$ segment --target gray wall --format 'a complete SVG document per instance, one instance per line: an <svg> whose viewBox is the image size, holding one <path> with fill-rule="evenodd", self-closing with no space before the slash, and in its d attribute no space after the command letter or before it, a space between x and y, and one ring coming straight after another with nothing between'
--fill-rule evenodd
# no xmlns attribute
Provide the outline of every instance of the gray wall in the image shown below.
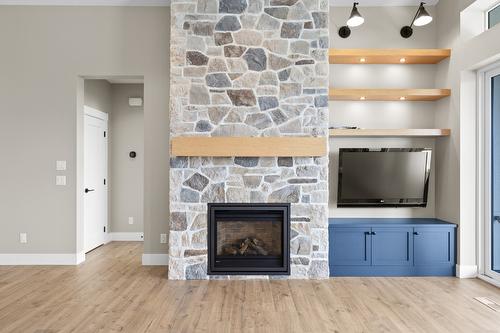
<svg viewBox="0 0 500 333"><path fill-rule="evenodd" d="M109 123L109 150L110 172L109 176L110 192L110 209L111 213L110 232L143 232L143 225L144 161L144 116L143 107L131 107L128 103L128 97L143 97L143 84L112 84L112 111ZM136 151L137 157L133 159L129 157L129 151ZM127 217L134 217L134 224L130 225Z"/></svg>
<svg viewBox="0 0 500 333"><path fill-rule="evenodd" d="M414 35L406 40L399 35L401 27L410 23L416 9L415 7L358 7L366 22L361 27L353 28L350 38L342 39L337 32L339 27L345 24L352 7L334 7L330 12L331 47L336 48L434 48L437 44L437 19L427 26L414 29ZM431 102L372 102L366 101L352 102L336 101L330 103L330 126L346 125L367 128L435 128L435 118L436 104ZM384 138L330 138L330 203L329 212L331 217L435 217L435 188L436 168L433 162L428 206L424 208L341 208L337 209L338 155L339 148L383 147L405 147L434 148L436 140L432 139ZM435 84L437 67L432 65L330 65L330 86L341 88L433 88ZM435 15L435 7L428 7L429 12Z"/></svg>
<svg viewBox="0 0 500 333"><path fill-rule="evenodd" d="M101 79L85 79L84 82L84 103L85 105L93 108L105 113L110 114L112 110L112 99L111 101L112 86L107 80Z"/></svg>
<svg viewBox="0 0 500 333"><path fill-rule="evenodd" d="M76 239L76 181L77 139L77 89L80 76L142 75L145 79L144 95L147 102L144 109L145 146L144 221L145 240L144 253L167 253L167 244L160 244L160 234L168 231L168 186L169 160L168 156L169 54L170 10L165 7L65 7L2 6L0 10L0 44L9 46L2 48L0 66L0 96L2 100L0 130L0 149L3 153L0 163L1 175L0 210L2 214L0 221L0 253L73 253L82 251L82 245ZM68 160L67 187L55 187L55 160ZM28 232L28 244L19 244L19 232Z"/></svg>

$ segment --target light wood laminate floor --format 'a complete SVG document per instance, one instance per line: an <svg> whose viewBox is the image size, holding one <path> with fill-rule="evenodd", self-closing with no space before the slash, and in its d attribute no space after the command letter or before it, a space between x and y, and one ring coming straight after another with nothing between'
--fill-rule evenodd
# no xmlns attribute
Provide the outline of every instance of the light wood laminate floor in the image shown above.
<svg viewBox="0 0 500 333"><path fill-rule="evenodd" d="M141 267L142 243L126 242L114 242L90 252L85 263L77 267L0 267L0 332L30 333L85 332L326 332L500 332L500 312L495 312L474 300L474 296L488 296L500 302L500 290L477 279L461 280L454 278L336 278L318 281L293 280L287 281L168 281L166 267Z"/></svg>

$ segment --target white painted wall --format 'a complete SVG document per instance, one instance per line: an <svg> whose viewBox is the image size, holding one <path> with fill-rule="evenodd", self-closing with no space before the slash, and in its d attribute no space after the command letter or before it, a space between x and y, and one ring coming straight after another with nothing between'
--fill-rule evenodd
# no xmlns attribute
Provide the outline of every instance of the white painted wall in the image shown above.
<svg viewBox="0 0 500 333"><path fill-rule="evenodd" d="M160 233L168 232L168 179L169 169L168 144L169 122L168 118L170 9L165 7L69 7L0 6L0 43L3 47L0 56L0 95L2 102L0 128L0 151L2 151L0 181L2 188L0 192L0 253L79 253L83 246L76 238L76 220L80 220L81 209L76 200L77 186L77 162L82 163L75 150L77 143L81 144L81 139L76 136L82 132L81 114L77 114L77 105L83 105L83 83L79 76L143 75L145 79L144 97L147 102L144 109L145 147L144 213L145 253L167 253L167 244L160 244ZM67 187L55 187L55 160L68 160ZM28 244L19 244L19 232L28 232Z"/></svg>
<svg viewBox="0 0 500 333"><path fill-rule="evenodd" d="M335 7L330 11L331 47L336 48L435 48L437 43L436 31L437 27L435 22L423 27L414 29L414 35L406 40L399 35L401 27L410 23L416 11L416 7L359 7L360 11L365 18L365 24L357 28L353 28L351 36L344 40L335 32L345 23L352 7L339 8ZM371 102L365 101L353 102L338 101L330 103L330 126L357 126L363 128L434 128L435 104L431 102ZM339 148L409 147L426 148L435 148L435 139L418 139L396 138L389 139L359 138L336 138L330 140L330 217L435 217L435 180L436 168L433 160L428 204L427 208L337 208L338 156ZM339 88L434 88L436 66L430 65L330 65L330 85ZM435 16L435 7L428 7L429 12Z"/></svg>

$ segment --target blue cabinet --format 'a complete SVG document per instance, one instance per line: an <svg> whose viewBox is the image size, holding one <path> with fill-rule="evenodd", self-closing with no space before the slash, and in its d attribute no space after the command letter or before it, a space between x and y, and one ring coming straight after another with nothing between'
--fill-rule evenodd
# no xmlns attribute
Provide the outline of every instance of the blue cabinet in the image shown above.
<svg viewBox="0 0 500 333"><path fill-rule="evenodd" d="M371 229L364 227L348 227L346 228L338 227L335 233L330 233L330 241L338 245L338 250L333 257L329 257L331 262L336 265L347 265L362 266L371 264L371 236L370 238Z"/></svg>
<svg viewBox="0 0 500 333"><path fill-rule="evenodd" d="M387 265L396 266L408 266L412 265L412 257L413 251L411 251L413 244L413 228L397 227L373 227L371 235L372 249L372 265L379 266Z"/></svg>
<svg viewBox="0 0 500 333"><path fill-rule="evenodd" d="M451 276L455 274L455 235L456 225L435 219L331 219L329 229L330 251L329 252L331 276Z"/></svg>

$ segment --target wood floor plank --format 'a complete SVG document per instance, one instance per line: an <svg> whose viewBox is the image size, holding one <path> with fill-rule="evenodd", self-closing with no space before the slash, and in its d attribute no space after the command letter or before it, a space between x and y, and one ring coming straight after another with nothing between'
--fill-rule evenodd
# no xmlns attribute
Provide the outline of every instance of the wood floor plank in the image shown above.
<svg viewBox="0 0 500 333"><path fill-rule="evenodd" d="M475 301L474 297L485 296L500 302L500 290L477 279L435 278L336 278L325 280L248 280L168 281L166 267L145 267L141 265L142 242L112 242L88 254L86 262L79 266L50 267L8 266L0 267L0 333L128 332L141 333L173 332L177 333L292 332L500 332L500 314Z"/></svg>

